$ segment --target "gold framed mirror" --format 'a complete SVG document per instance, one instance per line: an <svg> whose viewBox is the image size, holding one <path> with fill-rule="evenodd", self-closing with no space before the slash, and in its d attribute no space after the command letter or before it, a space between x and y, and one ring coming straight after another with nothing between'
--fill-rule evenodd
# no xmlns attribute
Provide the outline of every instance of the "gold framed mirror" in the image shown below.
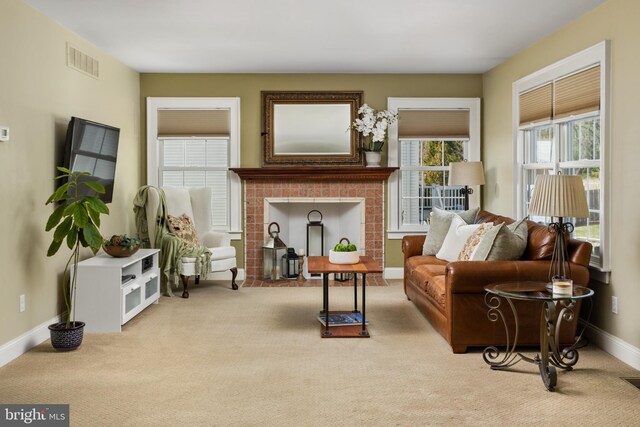
<svg viewBox="0 0 640 427"><path fill-rule="evenodd" d="M306 92L290 91L285 92L261 91L262 116L263 162L265 166L286 165L362 165L361 144L361 135L350 127L357 117L357 112L363 101L363 91L342 91L338 92L310 91Z"/></svg>

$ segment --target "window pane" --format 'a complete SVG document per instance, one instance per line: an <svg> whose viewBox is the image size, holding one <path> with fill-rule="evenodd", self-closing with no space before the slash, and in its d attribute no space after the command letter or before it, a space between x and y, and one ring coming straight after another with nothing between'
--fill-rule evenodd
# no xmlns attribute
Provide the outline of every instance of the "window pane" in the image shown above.
<svg viewBox="0 0 640 427"><path fill-rule="evenodd" d="M163 140L163 166L168 167L184 167L184 141L180 140Z"/></svg>
<svg viewBox="0 0 640 427"><path fill-rule="evenodd" d="M552 147L553 129L550 125L544 127L540 127L525 131L528 137L527 149L525 155L525 163L550 163L552 160Z"/></svg>
<svg viewBox="0 0 640 427"><path fill-rule="evenodd" d="M227 168L229 164L228 146L229 142L228 140L206 140L206 167L216 167Z"/></svg>
<svg viewBox="0 0 640 427"><path fill-rule="evenodd" d="M220 227L228 225L228 194L229 190L228 171L208 171L206 174L206 186L212 189L212 204L211 208L212 214L212 225Z"/></svg>
<svg viewBox="0 0 640 427"><path fill-rule="evenodd" d="M163 171L162 175L162 179L161 186L184 187L184 177L182 171Z"/></svg>
<svg viewBox="0 0 640 427"><path fill-rule="evenodd" d="M448 141L445 144L444 165L447 166L452 162L460 162L465 160L465 147L467 143L466 141Z"/></svg>
<svg viewBox="0 0 640 427"><path fill-rule="evenodd" d="M422 143L416 140L410 141L400 141L401 153L400 152L401 167L412 166L420 166L420 151Z"/></svg>
<svg viewBox="0 0 640 427"><path fill-rule="evenodd" d="M197 188L206 186L206 171L184 171L184 186L190 188Z"/></svg>
<svg viewBox="0 0 640 427"><path fill-rule="evenodd" d="M537 175L543 175L548 174L552 171L545 169L530 169L524 171L524 180L523 184L524 189L524 193L523 197L525 202L525 215L528 213L530 204L534 189L535 185L535 180ZM543 223L549 222L549 219L542 216L535 216L531 215L530 220Z"/></svg>
<svg viewBox="0 0 640 427"><path fill-rule="evenodd" d="M568 123L569 138L568 136L567 160L597 160L600 158L599 123L599 118L591 118L575 121Z"/></svg>
<svg viewBox="0 0 640 427"><path fill-rule="evenodd" d="M442 141L423 141L422 155L423 165L426 166L443 166L443 155L442 151L443 143Z"/></svg>
<svg viewBox="0 0 640 427"><path fill-rule="evenodd" d="M185 143L185 167L204 167L206 158L205 141L203 140L186 140Z"/></svg>

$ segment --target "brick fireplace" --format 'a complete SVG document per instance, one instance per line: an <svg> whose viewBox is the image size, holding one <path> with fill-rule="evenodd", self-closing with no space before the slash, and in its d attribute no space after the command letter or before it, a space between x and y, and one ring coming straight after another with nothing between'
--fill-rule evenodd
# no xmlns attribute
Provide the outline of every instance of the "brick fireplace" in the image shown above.
<svg viewBox="0 0 640 427"><path fill-rule="evenodd" d="M361 253L372 257L384 266L384 185L389 175L396 168L310 168L243 168L233 169L244 181L245 268L248 279L262 279L262 247L267 236L266 229L269 219L265 207L265 199L296 199L308 201L314 198L321 198L323 203L334 200L364 198L364 248L360 247ZM335 242L325 242L325 255L328 255L329 246ZM317 203L320 208L322 203Z"/></svg>

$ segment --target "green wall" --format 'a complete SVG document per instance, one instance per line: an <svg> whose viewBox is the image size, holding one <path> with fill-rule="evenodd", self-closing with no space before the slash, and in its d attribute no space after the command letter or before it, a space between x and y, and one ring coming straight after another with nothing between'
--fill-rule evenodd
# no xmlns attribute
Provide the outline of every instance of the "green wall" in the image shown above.
<svg viewBox="0 0 640 427"><path fill-rule="evenodd" d="M146 140L146 97L241 97L241 167L261 167L260 109L260 91L265 90L276 90L301 91L308 90L323 91L360 90L364 91L364 101L376 109L386 109L387 97L482 97L482 75L355 74L141 74L140 83L142 133L140 137L143 145ZM402 267L401 240L385 240L385 267ZM243 241L235 242L239 254L244 254ZM244 264L242 255L238 264ZM142 168L146 172L146 165L143 161ZM386 152L382 162L386 165Z"/></svg>
<svg viewBox="0 0 640 427"><path fill-rule="evenodd" d="M611 40L611 69L611 107L610 139L604 142L610 145L609 178L607 189L610 193L611 215L609 219L611 255L611 284L591 283L595 291L594 308L590 323L636 347L640 347L640 311L636 308L640 300L640 264L638 260L640 256L640 223L632 215L640 209L637 184L640 180L640 169L638 165L638 118L640 114L640 86L637 73L640 68L640 27L637 22L640 15L640 0L610 0L548 37L484 74L484 132L483 155L485 162L487 184L483 187L484 205L486 209L507 214L512 211L513 163L512 120L512 82L604 40ZM614 295L618 297L619 314L612 314L610 298Z"/></svg>

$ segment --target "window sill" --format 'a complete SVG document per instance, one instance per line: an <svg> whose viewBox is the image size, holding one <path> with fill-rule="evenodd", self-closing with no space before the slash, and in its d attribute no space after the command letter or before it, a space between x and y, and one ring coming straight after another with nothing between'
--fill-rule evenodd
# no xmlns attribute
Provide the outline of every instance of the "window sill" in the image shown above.
<svg viewBox="0 0 640 427"><path fill-rule="evenodd" d="M600 270L600 268L594 266L590 266L589 269L590 276L590 280L597 281L604 284L610 284L611 272L609 271L604 271Z"/></svg>

